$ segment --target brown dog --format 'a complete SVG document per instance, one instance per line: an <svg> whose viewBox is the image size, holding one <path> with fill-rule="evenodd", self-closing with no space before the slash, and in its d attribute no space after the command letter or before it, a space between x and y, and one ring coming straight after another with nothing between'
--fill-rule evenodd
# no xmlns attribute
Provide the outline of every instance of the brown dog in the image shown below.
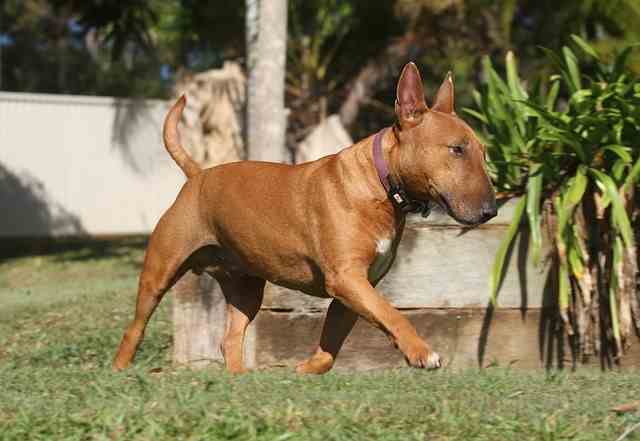
<svg viewBox="0 0 640 441"><path fill-rule="evenodd" d="M260 309L266 280L310 295L334 298L328 310L320 342L313 357L297 366L301 373L323 373L330 370L345 339L360 315L387 334L412 367L435 368L440 366L440 358L417 333L409 321L387 302L374 287L390 267L403 231L408 201L433 201L443 206L458 222L477 225L496 215L495 195L485 169L484 150L470 127L455 115L453 83L450 74L440 87L431 110L426 105L421 78L415 64L408 63L398 81L396 107L398 122L393 128L370 137L336 154L295 166L274 163L242 161L202 170L180 147L177 124L185 104L184 96L173 106L165 122L164 137L166 148L188 177L175 202L161 218L150 239L140 280L135 318L124 335L113 364L114 369L122 369L130 364L142 339L147 322L163 295L186 271L207 272L218 280L227 302L227 323L222 349L227 369L233 372L244 372L242 356L245 331Z"/></svg>

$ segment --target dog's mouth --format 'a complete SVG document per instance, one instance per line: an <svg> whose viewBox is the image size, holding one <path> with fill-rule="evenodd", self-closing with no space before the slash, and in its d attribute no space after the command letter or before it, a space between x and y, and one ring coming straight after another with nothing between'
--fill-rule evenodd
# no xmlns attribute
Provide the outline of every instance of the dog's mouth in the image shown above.
<svg viewBox="0 0 640 441"><path fill-rule="evenodd" d="M434 198L437 204L451 217L457 222L463 225L468 226L475 226L479 225L482 221L472 221L459 217L456 213L451 207L447 199L439 193L436 193L438 197Z"/></svg>
<svg viewBox="0 0 640 441"><path fill-rule="evenodd" d="M429 182L428 187L428 192L432 201L438 205L452 218L457 222L465 226L474 227L480 225L482 222L480 218L471 220L463 218L456 213L449 202L448 197L440 192L432 182Z"/></svg>

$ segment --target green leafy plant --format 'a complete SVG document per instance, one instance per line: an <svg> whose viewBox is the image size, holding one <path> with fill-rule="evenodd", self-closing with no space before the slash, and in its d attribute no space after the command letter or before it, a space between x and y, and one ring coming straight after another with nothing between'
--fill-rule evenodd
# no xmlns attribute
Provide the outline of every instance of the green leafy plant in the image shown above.
<svg viewBox="0 0 640 441"><path fill-rule="evenodd" d="M491 277L491 300L495 302L508 252L516 236L526 228L530 233L530 256L537 263L545 250L551 271L556 271L559 314L578 354L584 357L605 352L615 358L622 355L634 329L640 331L640 300L636 286L638 263L634 233L639 211L636 189L640 172L640 84L624 66L633 46L626 48L610 63L603 61L597 51L575 34L572 38L576 51L565 45L560 55L543 48L557 72L545 82L536 82L527 91L518 75L516 59L511 51L506 58L506 78L499 76L488 58L484 60L485 85L475 96L477 109L464 109L480 121L488 151L490 173L496 186L503 196L520 196L511 225L496 257Z"/></svg>

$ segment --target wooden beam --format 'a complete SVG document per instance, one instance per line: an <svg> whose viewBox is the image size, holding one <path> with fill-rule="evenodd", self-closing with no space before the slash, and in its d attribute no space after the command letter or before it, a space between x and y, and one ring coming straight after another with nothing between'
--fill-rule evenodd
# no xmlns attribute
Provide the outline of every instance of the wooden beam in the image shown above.
<svg viewBox="0 0 640 441"><path fill-rule="evenodd" d="M497 366L519 368L571 368L574 362L565 335L553 332L560 323L552 310L534 309L524 312L512 309L500 309L493 311L485 309L454 309L422 309L403 312L417 328L419 334L427 339L434 349L443 357L445 368L465 368ZM256 319L257 350L256 359L258 367L282 366L291 367L312 355L320 336L324 313L281 313L263 310ZM346 341L336 363L336 369L359 370L406 367L402 354L394 348L384 334L361 319ZM637 368L640 364L640 345L636 343L622 361L622 367ZM594 357L586 366L612 367L612 359Z"/></svg>
<svg viewBox="0 0 640 441"><path fill-rule="evenodd" d="M205 275L199 276L189 271L178 282L171 291L174 332L174 363L180 365L187 364L193 367L202 367L215 362L219 363L223 362L220 346L224 332L226 313L226 304L218 283L212 278Z"/></svg>

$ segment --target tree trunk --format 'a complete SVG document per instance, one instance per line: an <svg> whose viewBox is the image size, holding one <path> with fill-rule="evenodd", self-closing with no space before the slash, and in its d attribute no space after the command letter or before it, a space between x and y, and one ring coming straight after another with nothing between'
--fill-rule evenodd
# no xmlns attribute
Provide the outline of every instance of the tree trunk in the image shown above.
<svg viewBox="0 0 640 441"><path fill-rule="evenodd" d="M247 67L248 71L247 94L247 150L249 159L256 160L282 162L287 158L285 141L286 115L284 104L285 71L287 26L287 0L246 0L247 12Z"/></svg>
<svg viewBox="0 0 640 441"><path fill-rule="evenodd" d="M247 62L249 74L247 96L247 152L250 159L281 162L286 159L285 138L286 118L284 106L284 94L287 6L286 0L247 0ZM198 367L223 360L220 350L225 327L226 315L225 300L218 283L207 275L198 276L189 272L173 287L174 363ZM250 368L255 366L255 329L250 325L245 340L245 366Z"/></svg>
<svg viewBox="0 0 640 441"><path fill-rule="evenodd" d="M3 47L1 43L0 46L0 90L2 90L3 82L3 70L2 55L2 51ZM4 3L0 3L0 29L3 29L4 9Z"/></svg>
<svg viewBox="0 0 640 441"><path fill-rule="evenodd" d="M67 79L68 73L68 57L67 36L68 32L67 27L71 15L70 6L66 5L57 10L51 11L55 14L54 25L54 37L56 57L57 66L56 79L57 93L68 93L68 83Z"/></svg>

